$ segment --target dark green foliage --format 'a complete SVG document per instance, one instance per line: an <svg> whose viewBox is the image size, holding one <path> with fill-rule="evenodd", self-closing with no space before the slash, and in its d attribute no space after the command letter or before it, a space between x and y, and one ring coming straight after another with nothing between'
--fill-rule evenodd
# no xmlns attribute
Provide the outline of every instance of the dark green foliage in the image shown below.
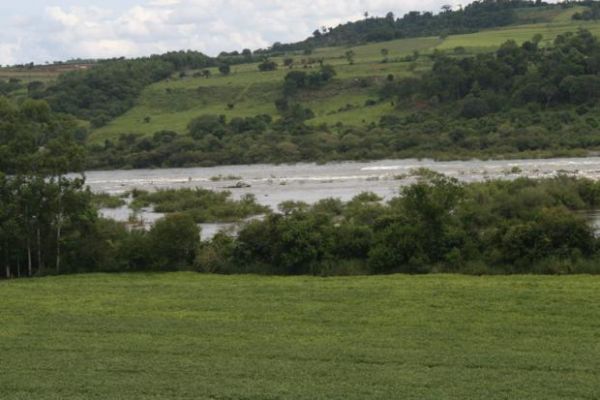
<svg viewBox="0 0 600 400"><path fill-rule="evenodd" d="M183 214L171 214L156 222L149 231L128 228L122 223L104 219L98 219L88 232L79 239L78 246L77 259L73 259L73 265L80 266L80 270L72 270L68 272L89 272L93 271L106 272L168 271L185 270L190 268L196 255L196 250L200 242L200 230L191 216Z"/></svg>
<svg viewBox="0 0 600 400"><path fill-rule="evenodd" d="M112 196L106 193L99 193L97 194L93 194L92 200L95 207L99 209L103 208L107 208L112 209L121 207L127 204L122 197Z"/></svg>
<svg viewBox="0 0 600 400"><path fill-rule="evenodd" d="M597 1L586 0L578 3L589 7L588 9L583 11L584 12L579 12L575 13L572 17L573 20L586 20L584 21L595 20L593 21L600 19L600 5Z"/></svg>
<svg viewBox="0 0 600 400"><path fill-rule="evenodd" d="M87 169L207 166L219 165L313 161L362 160L393 158L427 157L441 159L516 157L521 158L573 155L579 156L600 148L600 109L592 105L586 106L588 112L580 114L584 109L577 105L545 108L535 103L529 103L522 108L504 109L493 94L481 93L474 99L483 104L485 116L465 114L469 119L462 117L463 101L442 103L435 108L426 108L415 112L391 114L382 118L379 124L364 127L309 125L302 123L313 114L293 98L282 98L277 101L277 107L283 118L274 122L268 115L224 121L218 116L201 117L195 125L194 135L157 134L153 137L122 136L120 140L89 148ZM282 143L287 150L282 151Z"/></svg>
<svg viewBox="0 0 600 400"><path fill-rule="evenodd" d="M2 268L0 276L31 276L35 274L72 272L82 271L95 266L79 264L79 254L88 250L81 247L82 241L89 233L94 231L97 218L96 211L91 204L91 194L86 190L82 179L69 179L53 176L48 177L29 175L17 175L9 177L0 176L0 264Z"/></svg>
<svg viewBox="0 0 600 400"><path fill-rule="evenodd" d="M171 214L162 219L157 221L148 234L148 239L151 253L153 257L152 262L152 269L167 270L179 270L183 268L191 266L195 256L196 249L200 240L200 233L195 221L190 215L184 214Z"/></svg>
<svg viewBox="0 0 600 400"><path fill-rule="evenodd" d="M229 64L223 64L219 66L219 72L223 75L229 75L231 72L231 68Z"/></svg>
<svg viewBox="0 0 600 400"><path fill-rule="evenodd" d="M392 12L383 17L368 17L363 20L343 24L323 32L316 30L312 37L298 43L277 46L277 51L286 51L310 49L317 47L337 46L362 43L387 41L400 38L438 36L445 37L452 34L472 33L482 29L510 25L518 22L518 9L540 7L561 7L557 5L553 5L540 1L532 1L516 0L508 1L485 0L473 2L465 7L452 11L452 8L438 14L427 12L412 11L396 19Z"/></svg>
<svg viewBox="0 0 600 400"><path fill-rule="evenodd" d="M303 71L292 71L288 73L284 79L284 95L289 96L294 95L298 90L307 88L314 89L320 88L336 76L336 70L330 65L323 65L318 72L307 73Z"/></svg>
<svg viewBox="0 0 600 400"><path fill-rule="evenodd" d="M469 96L463 100L462 105L461 116L467 118L480 118L490 113L490 107L484 99L472 96Z"/></svg>
<svg viewBox="0 0 600 400"><path fill-rule="evenodd" d="M216 234L210 242L204 242L199 246L194 264L195 268L199 271L207 273L217 273L226 274L235 272L235 269L232 264L235 239L227 234L221 232Z"/></svg>
<svg viewBox="0 0 600 400"><path fill-rule="evenodd" d="M501 261L513 267L518 272L529 272L532 265L545 258L554 257L558 259L581 255L590 256L595 246L594 236L590 235L590 229L582 219L575 217L563 208L546 208L536 213L532 220L511 224L499 232L498 237Z"/></svg>
<svg viewBox="0 0 600 400"><path fill-rule="evenodd" d="M190 122L188 126L188 130L193 139L201 139L209 134L220 138L225 134L226 123L224 117L220 116L212 115L204 115L194 119Z"/></svg>
<svg viewBox="0 0 600 400"><path fill-rule="evenodd" d="M216 192L199 188L194 189L184 189L178 190L170 189L153 192L134 191L131 207L135 209L152 206L155 212L162 213L179 213L191 216L196 223L240 221L246 218L269 212L268 208L259 205L253 195L249 194L244 196L239 200L232 200L230 192Z"/></svg>
<svg viewBox="0 0 600 400"><path fill-rule="evenodd" d="M23 85L19 79L12 78L8 80L0 80L0 94L1 96L5 96L9 95L14 92L21 89Z"/></svg>
<svg viewBox="0 0 600 400"><path fill-rule="evenodd" d="M524 179L508 182L498 181L465 185L440 175L423 170L419 182L405 188L400 196L383 205L376 196L364 194L347 203L327 199L313 206L291 202L280 206L282 214L269 215L264 221L255 221L245 226L236 239L217 238L215 243L204 243L199 269L229 273L258 273L287 275L308 274L326 275L343 273L343 266L353 264L355 273L426 273L439 271L471 273L473 265L484 265L476 273L558 273L587 272L587 263L598 256L598 241L587 222L576 211L594 208L600 200L600 185L589 180L569 178L565 176L539 181ZM557 269L549 265L563 265L565 269Z"/></svg>
<svg viewBox="0 0 600 400"><path fill-rule="evenodd" d="M5 98L0 98L0 172L11 173L32 173L37 174L54 173L63 173L76 170L82 166L84 155L83 150L79 144L75 143L74 136L76 129L76 123L73 118L65 116L53 114L46 102L37 100L25 100L20 107L16 107Z"/></svg>
<svg viewBox="0 0 600 400"><path fill-rule="evenodd" d="M275 61L269 60L264 60L258 67L259 71L264 72L274 71L276 70L278 65Z"/></svg>
<svg viewBox="0 0 600 400"><path fill-rule="evenodd" d="M234 264L238 271L267 273L287 275L310 274L318 274L322 263L326 257L333 238L330 232L331 222L326 216L300 212L291 212L285 217L278 215L269 216L263 221L256 221L251 223L243 229L238 238L232 255Z"/></svg>
<svg viewBox="0 0 600 400"><path fill-rule="evenodd" d="M89 70L71 72L60 76L58 82L47 89L43 96L50 104L53 110L70 114L89 121L96 127L102 126L113 118L122 114L131 108L144 87L150 84L167 78L176 71L181 71L186 68L201 68L212 65L213 61L201 53L193 52L172 52L160 56L131 60L118 59L101 62Z"/></svg>
<svg viewBox="0 0 600 400"><path fill-rule="evenodd" d="M3 252L1 276L28 275L27 260L31 251L31 272L39 274L49 273L57 255L54 245L57 223L61 223L61 273L97 271L169 271L187 269L193 265L202 272L296 275L331 275L353 273L369 273L374 274L447 272L482 273L578 273L599 272L589 267L599 256L598 240L579 212L600 206L600 185L593 181L562 176L545 180L494 181L467 185L428 171L421 171L419 182L403 189L401 195L384 204L376 195L365 193L346 203L331 199L321 201L312 206L291 202L281 205L282 214L269 214L262 220L248 222L236 238L221 233L209 242L199 243L198 215L212 215L220 221L235 213L257 208L252 197L233 203L227 195L202 191L161 191L154 195L144 192L133 193L138 207L157 203L156 209L170 214L147 231L127 228L122 224L97 218L90 193L82 190L83 180L61 182L62 219L54 217L60 204L56 201L57 181L31 178L8 179L0 176L0 245ZM38 245L42 256L37 258Z"/></svg>
<svg viewBox="0 0 600 400"><path fill-rule="evenodd" d="M470 97L465 112L467 117L480 117L487 114L487 110L491 105L489 99L475 100L486 96L491 99L491 93L495 94L498 103L517 107L527 103L536 102L545 107L567 103L580 104L597 99L600 82L600 64L595 62L600 56L600 44L588 31L580 30L576 34L568 33L557 37L553 47L540 49L534 41L519 46L513 41L508 41L494 54L481 54L475 57L457 58L443 56L437 58L431 72L426 74L418 85L414 80L395 84L399 96L419 94L428 99L436 96L439 100L449 102Z"/></svg>

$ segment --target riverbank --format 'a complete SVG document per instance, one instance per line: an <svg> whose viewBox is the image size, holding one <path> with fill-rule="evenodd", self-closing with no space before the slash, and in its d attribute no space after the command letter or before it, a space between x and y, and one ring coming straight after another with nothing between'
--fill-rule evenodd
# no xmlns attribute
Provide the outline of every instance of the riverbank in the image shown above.
<svg viewBox="0 0 600 400"><path fill-rule="evenodd" d="M238 200L249 194L254 195L257 203L276 211L281 203L288 201L301 201L311 205L326 198L338 198L346 202L363 192L373 192L386 201L397 196L401 188L414 183L421 170L429 169L466 182L475 182L498 179L504 180L522 177L537 178L547 178L562 174L600 180L600 157L580 158L530 159L482 161L477 160L440 162L426 159L386 160L371 162L350 162L323 164L307 163L288 165L272 165L264 164L198 168L99 171L86 172L87 182L93 192L119 195L136 189L141 190L200 188L216 191L228 190L232 192L232 199ZM115 209L105 209L102 214L119 221L128 221L132 211L127 207ZM148 224L163 216L147 209L139 211L138 216ZM208 239L220 229L231 226L217 223L202 225ZM242 187L235 189L229 188L239 182L243 182Z"/></svg>
<svg viewBox="0 0 600 400"><path fill-rule="evenodd" d="M297 200L313 203L325 197L338 197L343 200L347 200L364 191L371 191L385 198L395 195L399 186L414 183L414 172L420 169L429 169L466 182L481 181L492 179L508 179L517 177L546 178L562 173L595 179L600 179L600 157L580 158L526 159L483 161L478 160L442 162L424 159L385 160L370 162L348 162L321 164L311 163L285 164L262 164L200 168L149 169L134 170L86 171L87 183L93 191L119 194L136 189L151 190L155 189L200 187L215 190L231 190L236 198L251 192L262 204L273 207L286 200ZM231 189L239 180L251 186ZM236 180L230 181L214 178L235 176Z"/></svg>

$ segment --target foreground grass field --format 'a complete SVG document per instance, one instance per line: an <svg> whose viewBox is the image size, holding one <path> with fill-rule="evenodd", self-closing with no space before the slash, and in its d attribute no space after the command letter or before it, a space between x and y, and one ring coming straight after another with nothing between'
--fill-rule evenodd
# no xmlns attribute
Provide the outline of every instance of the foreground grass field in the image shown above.
<svg viewBox="0 0 600 400"><path fill-rule="evenodd" d="M0 399L440 399L592 399L600 397L600 277L530 277L392 276L331 279L204 276L184 273L167 275L79 276L0 282Z"/></svg>

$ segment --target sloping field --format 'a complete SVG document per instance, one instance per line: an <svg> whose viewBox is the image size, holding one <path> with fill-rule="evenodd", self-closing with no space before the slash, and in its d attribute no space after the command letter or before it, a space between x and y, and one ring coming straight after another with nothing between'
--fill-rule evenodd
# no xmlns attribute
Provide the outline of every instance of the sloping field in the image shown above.
<svg viewBox="0 0 600 400"><path fill-rule="evenodd" d="M4 400L29 399L476 399L592 399L600 397L600 279L593 277L534 277L392 276L321 279L308 277L288 278L242 276L224 277L185 273L158 275L92 275L0 282L0 398Z"/></svg>
<svg viewBox="0 0 600 400"><path fill-rule="evenodd" d="M260 114L278 115L274 101L281 96L284 77L291 69L282 67L272 72L258 72L258 63L232 66L232 75L221 76L216 68L211 69L211 78L194 77L194 71L190 71L185 77L174 76L170 79L150 86L142 94L136 107L104 127L93 132L91 141L101 143L107 139L113 139L123 133L150 135L159 130L168 129L183 133L192 118L205 114L224 115L229 118L254 116ZM318 69L317 59L324 58L324 62L336 66L337 77L331 84L321 90L305 92L302 100L316 113L316 118L310 121L314 124L338 122L360 124L375 121L391 109L365 106L366 101L377 96L377 90L373 80L384 79L391 74L397 77L409 76L429 67L429 60L422 58L411 68L412 62L403 61L403 57L410 55L415 51L431 49L442 41L434 38L400 40L357 47L352 49L331 48L318 50L312 56L293 55L294 63L293 69L311 72ZM344 54L349 50L355 51L354 64L350 65ZM380 51L384 48L388 50L387 62L383 64L384 57ZM339 111L349 104L353 106L352 112ZM284 60L276 59L281 66ZM357 114L356 109L364 110ZM314 64L308 64L312 58ZM339 115L332 117L332 112Z"/></svg>
<svg viewBox="0 0 600 400"><path fill-rule="evenodd" d="M460 46L470 49L490 50L499 46L508 40L514 40L521 43L531 39L535 34L541 34L544 38L543 43L550 43L557 36L569 32L574 32L581 28L588 29L596 36L600 35L600 24L597 22L574 21L548 24L537 24L518 26L491 31L485 31L472 34L451 36L443 43L436 48L443 50L453 49Z"/></svg>
<svg viewBox="0 0 600 400"><path fill-rule="evenodd" d="M317 60L321 59L335 67L338 74L334 82L320 90L304 92L301 102L312 109L316 117L308 122L317 125L324 123L333 124L340 122L350 125L363 125L378 121L381 116L393 110L392 104L367 105L367 101L378 98L376 82L386 78L390 74L398 78L421 73L430 67L431 59L422 56L415 62L406 58L417 52L422 55L431 53L434 49L447 50L463 47L466 52L490 51L510 39L521 43L540 33L543 37L542 43L550 43L557 35L583 27L590 30L596 35L600 35L600 23L595 22L573 21L571 15L583 8L576 7L569 9L523 10L521 21L535 23L492 30L471 34L450 36L444 39L432 37L395 40L352 47L336 47L317 49L312 55L294 54L273 59L282 66L284 58L294 58L292 69L309 71L318 68ZM280 67L278 71L263 73L259 72L256 64L233 66L231 75L222 77L216 69L211 69L211 78L193 77L194 71L190 71L186 77L174 76L170 79L151 86L144 91L136 107L92 134L91 141L101 143L107 139L113 139L124 133L150 135L159 130L168 129L183 133L192 118L205 114L224 115L229 118L267 114L278 117L274 102L281 95L283 80L289 69ZM352 66L346 58L346 51L354 52Z"/></svg>

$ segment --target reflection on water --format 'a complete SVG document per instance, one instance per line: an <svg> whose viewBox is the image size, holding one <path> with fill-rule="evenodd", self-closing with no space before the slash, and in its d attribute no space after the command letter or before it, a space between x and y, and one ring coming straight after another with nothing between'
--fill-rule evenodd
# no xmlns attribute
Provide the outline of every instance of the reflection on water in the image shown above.
<svg viewBox="0 0 600 400"><path fill-rule="evenodd" d="M235 199L247 194L254 194L258 202L274 209L283 201L292 200L312 203L325 198L334 197L347 200L364 191L374 192L385 199L395 196L401 187L413 183L416 179L412 174L416 169L425 168L468 182L481 181L489 179L513 179L523 176L537 178L551 177L563 173L595 179L600 178L600 157L567 158L536 160L514 160L437 162L430 160L387 160L372 162L348 162L319 165L312 163L303 163L292 165L248 165L205 168L103 171L86 172L87 182L93 191L119 194L133 189L156 190L162 188L202 188L220 191L241 182L250 186L237 189L229 189ZM128 220L131 210L126 209L104 210L105 215L120 220ZM161 216L151 212L143 212L140 216L149 224ZM208 233L220 228L222 224L211 224L205 228ZM218 177L233 176L236 180L213 180Z"/></svg>

